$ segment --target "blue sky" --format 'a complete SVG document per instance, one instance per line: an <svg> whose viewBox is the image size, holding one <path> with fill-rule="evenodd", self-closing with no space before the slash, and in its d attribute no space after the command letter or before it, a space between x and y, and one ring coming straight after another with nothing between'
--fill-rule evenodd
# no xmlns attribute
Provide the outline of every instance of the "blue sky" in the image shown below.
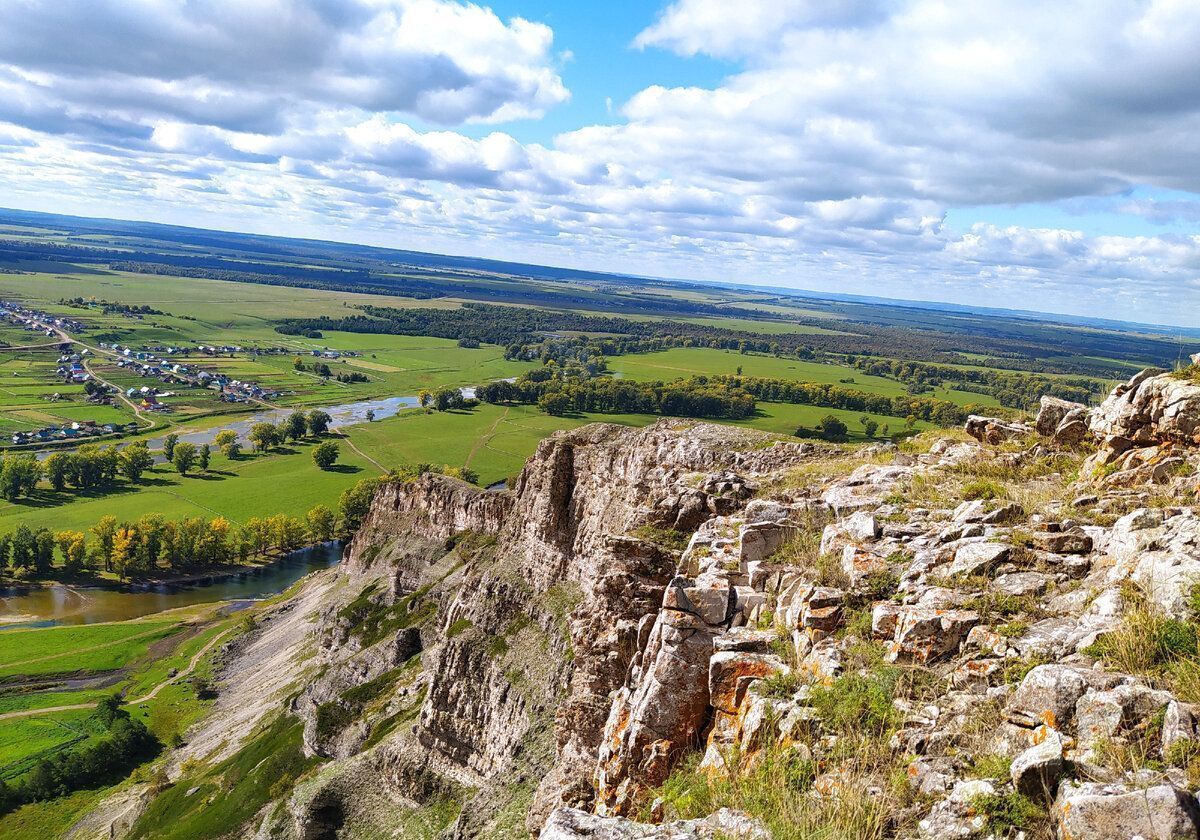
<svg viewBox="0 0 1200 840"><path fill-rule="evenodd" d="M515 0L487 4L456 0L81 0L41 4L0 1L0 205L330 239L641 274L958 302L1191 325L1200 311L1200 84L1200 5L1188 0L975 0L672 0L594 4Z"/></svg>

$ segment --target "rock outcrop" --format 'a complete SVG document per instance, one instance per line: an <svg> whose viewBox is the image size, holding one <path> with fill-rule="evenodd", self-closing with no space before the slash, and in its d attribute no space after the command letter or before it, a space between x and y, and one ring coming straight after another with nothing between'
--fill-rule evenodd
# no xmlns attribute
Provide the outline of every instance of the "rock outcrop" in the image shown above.
<svg viewBox="0 0 1200 840"><path fill-rule="evenodd" d="M976 439L862 448L821 447L724 426L665 420L640 430L600 423L543 440L510 491L485 491L440 475L382 485L316 620L311 678L290 698L289 712L303 719L306 752L329 760L259 829L262 838L340 837L411 814L452 811L440 838L767 838L780 813L687 812L671 783L680 772L695 785L768 767L794 813L863 821L865 835L931 839L1006 836L1006 819L1071 838L1197 836L1196 782L1200 779L1200 697L1173 675L1196 655L1195 585L1200 581L1200 518L1194 497L1200 454L1200 385L1153 370L1119 387L1096 409L1047 397L1034 425L972 416L967 431ZM1152 623L1173 659L1139 669L1130 664L1131 615Z"/></svg>

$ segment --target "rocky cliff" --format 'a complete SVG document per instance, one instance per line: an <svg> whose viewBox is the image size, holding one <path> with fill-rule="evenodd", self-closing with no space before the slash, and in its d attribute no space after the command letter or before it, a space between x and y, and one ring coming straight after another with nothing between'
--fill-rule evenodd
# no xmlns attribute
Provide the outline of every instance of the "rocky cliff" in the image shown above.
<svg viewBox="0 0 1200 840"><path fill-rule="evenodd" d="M1034 423L973 416L964 433L926 434L901 446L821 447L729 427L668 420L640 430L601 424L555 435L542 443L510 491L487 491L434 474L382 487L314 619L309 676L288 701L288 712L304 721L303 745L321 766L256 823L261 838L403 837L482 838L607 838L978 837L1200 837L1200 636L1199 384L1193 376L1150 371L1123 383L1096 409L1046 398Z"/></svg>

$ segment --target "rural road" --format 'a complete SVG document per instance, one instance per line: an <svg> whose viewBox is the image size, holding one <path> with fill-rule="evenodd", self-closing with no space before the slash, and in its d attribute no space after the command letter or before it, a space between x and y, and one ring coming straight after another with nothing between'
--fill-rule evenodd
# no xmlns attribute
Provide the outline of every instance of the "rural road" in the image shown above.
<svg viewBox="0 0 1200 840"><path fill-rule="evenodd" d="M184 670L160 682L146 694L140 697L123 700L122 705L128 706L135 705L151 700L157 696L162 689L171 684L190 675L195 669L204 655L218 642L230 633L235 628L229 628L215 636L200 650L193 656ZM24 710L0 714L0 721L43 714L59 712L90 709L95 707L95 703L85 703Z"/></svg>

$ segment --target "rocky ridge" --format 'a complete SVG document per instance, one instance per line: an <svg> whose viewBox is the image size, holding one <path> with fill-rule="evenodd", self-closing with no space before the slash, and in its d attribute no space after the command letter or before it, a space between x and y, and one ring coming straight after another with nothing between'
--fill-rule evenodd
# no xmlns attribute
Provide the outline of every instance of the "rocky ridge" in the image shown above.
<svg viewBox="0 0 1200 840"><path fill-rule="evenodd" d="M904 446L826 447L725 427L667 419L640 431L600 423L543 441L511 491L489 492L433 474L381 488L314 623L314 676L288 703L305 724L304 749L328 761L257 824L261 839L378 836L464 838L788 838L823 828L835 837L965 838L970 837L1200 837L1200 614L1200 507L1200 384L1186 376L1148 371L1121 385L1096 409L1046 398L1034 424L973 416L963 434L928 434Z"/></svg>

